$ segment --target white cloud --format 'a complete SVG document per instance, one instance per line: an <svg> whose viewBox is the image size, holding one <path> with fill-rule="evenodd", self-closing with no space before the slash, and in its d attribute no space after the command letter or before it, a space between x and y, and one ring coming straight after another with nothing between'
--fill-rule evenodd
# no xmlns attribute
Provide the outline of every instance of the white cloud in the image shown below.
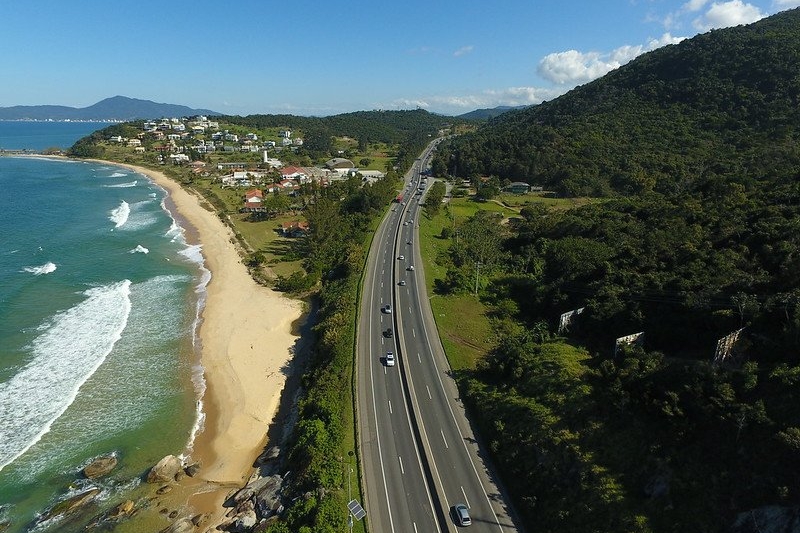
<svg viewBox="0 0 800 533"><path fill-rule="evenodd" d="M467 45L469 46L464 46L456 50L453 54L455 57L459 57L466 54L470 53L473 49L474 47L471 45Z"/></svg>
<svg viewBox="0 0 800 533"><path fill-rule="evenodd" d="M696 18L693 22L694 27L700 31L706 31L716 28L723 28L755 22L767 16L761 12L759 8L751 4L747 4L739 0L731 0L726 2L713 2L709 8L703 16Z"/></svg>
<svg viewBox="0 0 800 533"><path fill-rule="evenodd" d="M514 106L534 105L561 95L566 92L566 88L511 87L503 89L488 89L478 94L464 95L435 95L423 98L413 99L399 99L394 101L391 106L376 105L379 109L388 107L401 109L420 108L435 112L450 113L458 114L480 108L492 108L500 106Z"/></svg>
<svg viewBox="0 0 800 533"><path fill-rule="evenodd" d="M695 12L701 9L707 4L709 0L690 0L682 6L683 11Z"/></svg>
<svg viewBox="0 0 800 533"><path fill-rule="evenodd" d="M607 53L593 52L580 52L576 50L571 50L549 54L542 59L537 68L539 74L550 81L562 85L575 85L587 82L602 76L626 63L645 52L658 48L667 44L672 44L682 41L683 37L673 37L670 33L666 33L657 39L651 39L646 45L625 45Z"/></svg>
<svg viewBox="0 0 800 533"><path fill-rule="evenodd" d="M796 7L800 7L800 0L773 0L773 6L776 8L781 10Z"/></svg>

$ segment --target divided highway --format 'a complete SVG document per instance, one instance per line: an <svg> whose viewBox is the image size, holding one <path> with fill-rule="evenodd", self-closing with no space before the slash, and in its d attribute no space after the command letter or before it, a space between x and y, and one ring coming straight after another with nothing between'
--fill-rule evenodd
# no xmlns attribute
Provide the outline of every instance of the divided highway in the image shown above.
<svg viewBox="0 0 800 533"><path fill-rule="evenodd" d="M376 232L368 259L362 295L358 336L358 411L359 435L368 526L371 532L445 532L458 530L451 506L460 503L467 504L472 522L470 531L517 532L502 495L491 478L465 416L441 346L427 297L416 231L424 185L421 173L436 143L432 143L406 177L403 202L394 206ZM387 364L386 352L393 352L394 365Z"/></svg>

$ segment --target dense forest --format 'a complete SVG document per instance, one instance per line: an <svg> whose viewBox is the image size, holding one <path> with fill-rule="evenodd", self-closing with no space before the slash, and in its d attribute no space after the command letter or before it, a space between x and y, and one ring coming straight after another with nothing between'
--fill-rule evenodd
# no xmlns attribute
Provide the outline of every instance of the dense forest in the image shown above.
<svg viewBox="0 0 800 533"><path fill-rule="evenodd" d="M310 143L312 150L328 151L331 137L349 136L365 146L367 142L381 142L389 144L406 144L410 141L417 145L423 140L430 140L431 136L435 137L440 129L450 126L458 119L436 115L423 110L412 111L362 111L323 117L307 117L288 115L251 115L243 117L233 116L220 117L220 120L233 124L258 128L289 128L304 131L306 144Z"/></svg>
<svg viewBox="0 0 800 533"><path fill-rule="evenodd" d="M485 175L543 185L564 195L602 195L605 200L568 211L550 211L534 204L523 209L519 218L504 220L484 210L448 232L447 276L435 284L441 293L471 292L478 258L485 281L480 297L490 308L498 343L474 370L459 375L466 401L479 424L525 523L535 531L657 532L795 531L800 509L800 483L796 475L800 453L800 413L793 402L800 394L800 117L800 10L791 10L747 26L715 31L647 54L606 76L543 105L502 115L477 131L443 144L433 170L464 178ZM744 327L727 360L713 362L718 339ZM583 307L568 332L557 333L560 313ZM643 342L614 349L616 337L644 331Z"/></svg>

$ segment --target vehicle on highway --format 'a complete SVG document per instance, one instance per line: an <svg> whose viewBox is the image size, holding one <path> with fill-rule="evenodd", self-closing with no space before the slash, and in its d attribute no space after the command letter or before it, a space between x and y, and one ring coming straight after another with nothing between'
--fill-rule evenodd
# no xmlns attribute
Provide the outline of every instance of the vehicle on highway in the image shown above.
<svg viewBox="0 0 800 533"><path fill-rule="evenodd" d="M385 337L390 338L394 337L393 336L393 329L391 328L387 328L383 333Z"/></svg>
<svg viewBox="0 0 800 533"><path fill-rule="evenodd" d="M408 242L407 240L407 245L411 245L412 243L412 242L410 239Z"/></svg>
<svg viewBox="0 0 800 533"><path fill-rule="evenodd" d="M385 362L386 366L395 366L395 358L393 352L389 351L386 354L385 358Z"/></svg>
<svg viewBox="0 0 800 533"><path fill-rule="evenodd" d="M387 304L382 307L382 312L385 313L389 314L392 313L392 309L390 304Z"/></svg>
<svg viewBox="0 0 800 533"><path fill-rule="evenodd" d="M403 222L403 226L408 226L408 222Z"/></svg>
<svg viewBox="0 0 800 533"><path fill-rule="evenodd" d="M414 271L414 267L413 265L409 265L407 268L408 271Z"/></svg>
<svg viewBox="0 0 800 533"><path fill-rule="evenodd" d="M398 260L402 260L401 261L405 259L404 256L405 255L399 255L398 258Z"/></svg>
<svg viewBox="0 0 800 533"><path fill-rule="evenodd" d="M400 286L404 286L406 285L406 281L404 280L400 280L398 284Z"/></svg>
<svg viewBox="0 0 800 533"><path fill-rule="evenodd" d="M464 527L470 526L472 522L469 513L467 506L462 503L460 503L453 506L453 515L457 525Z"/></svg>

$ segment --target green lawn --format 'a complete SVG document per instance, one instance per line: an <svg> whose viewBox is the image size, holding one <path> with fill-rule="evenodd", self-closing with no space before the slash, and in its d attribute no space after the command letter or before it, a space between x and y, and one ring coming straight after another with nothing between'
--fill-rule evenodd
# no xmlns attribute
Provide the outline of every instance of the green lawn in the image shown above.
<svg viewBox="0 0 800 533"><path fill-rule="evenodd" d="M446 252L450 244L449 239L443 239L439 236L443 227L453 225L451 220L444 209L432 219L424 214L420 217L419 238L425 273L425 281L438 331L452 369L474 368L476 362L493 344L493 331L486 313L486 308L473 294L453 295L445 295L434 294L434 279L445 279L446 267L436 262L437 257ZM452 199L450 209L457 219L465 219L484 207L494 206L489 210L502 211L502 207L495 204L483 204L464 199Z"/></svg>

